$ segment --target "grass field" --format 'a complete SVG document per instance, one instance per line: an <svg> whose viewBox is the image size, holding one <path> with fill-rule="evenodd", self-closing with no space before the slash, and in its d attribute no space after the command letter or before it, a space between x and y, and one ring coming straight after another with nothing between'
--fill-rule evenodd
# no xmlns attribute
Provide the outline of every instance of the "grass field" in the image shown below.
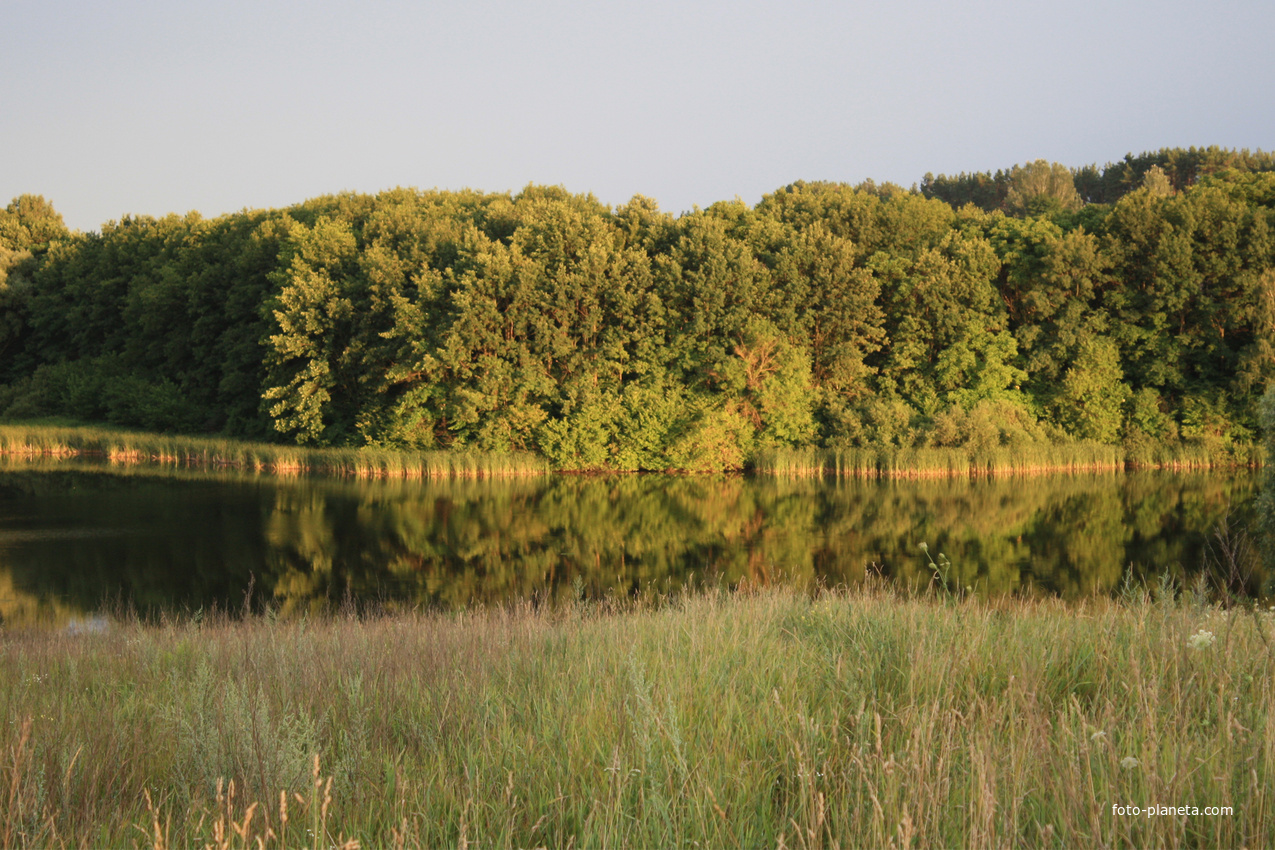
<svg viewBox="0 0 1275 850"><path fill-rule="evenodd" d="M300 620L210 618L147 625L123 619L87 623L54 633L0 631L0 700L7 725L0 740L0 846L258 846L707 847L1275 846L1275 623L1268 611L1217 608L1190 594L1139 593L1078 604L906 596L878 586L852 592L712 591L647 602L582 602L558 607ZM1197 807L1184 813L1146 815L1148 806Z"/></svg>

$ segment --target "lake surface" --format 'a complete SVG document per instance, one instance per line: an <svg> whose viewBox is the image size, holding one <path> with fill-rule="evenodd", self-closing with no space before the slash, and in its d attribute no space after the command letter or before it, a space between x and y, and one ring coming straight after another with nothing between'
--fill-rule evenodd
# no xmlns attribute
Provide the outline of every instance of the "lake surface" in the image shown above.
<svg viewBox="0 0 1275 850"><path fill-rule="evenodd" d="M1024 593L1073 597L1116 592L1127 573L1138 581L1168 571L1185 582L1200 570L1219 520L1247 524L1259 479L1254 472L1092 474L982 480L825 481L717 476L557 476L500 481L405 482L294 478L98 465L77 461L7 462L0 466L0 614L6 623L75 624L101 610L123 605L154 613L267 606L286 614L323 610L350 600L396 607L451 608L524 599L561 599L682 588L686 583L735 585L819 580L828 585L855 584L873 569L900 582L922 585L933 575L920 544L951 559L953 581L986 595Z"/></svg>

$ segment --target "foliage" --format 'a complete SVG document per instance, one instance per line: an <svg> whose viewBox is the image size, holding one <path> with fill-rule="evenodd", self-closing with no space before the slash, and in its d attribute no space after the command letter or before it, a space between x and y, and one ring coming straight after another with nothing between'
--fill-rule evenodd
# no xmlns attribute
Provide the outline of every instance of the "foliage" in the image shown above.
<svg viewBox="0 0 1275 850"><path fill-rule="evenodd" d="M1182 192L1215 174L1258 175L1275 171L1275 154L1261 151L1234 150L1211 147L1170 148L1128 155L1119 161L1101 166L1094 164L1070 170L1073 187L1082 203L1097 205L1113 204L1126 194L1146 184L1149 172L1158 171L1164 178L1164 185L1156 177L1151 180L1172 192ZM1014 171L1025 167L1017 166L1008 170L942 175L926 174L919 188L926 196L941 199L958 208L969 203L988 211L1006 210Z"/></svg>
<svg viewBox="0 0 1275 850"><path fill-rule="evenodd" d="M1038 160L1022 166L1015 166L1009 174L1009 186L1005 200L1006 210L1012 214L1037 216L1061 212L1075 212L1083 203L1075 187L1073 175L1064 165Z"/></svg>
<svg viewBox="0 0 1275 850"><path fill-rule="evenodd" d="M244 212L209 220L197 216L129 217L89 234L69 233L44 199L23 195L0 215L0 416L60 416L175 432L209 432L317 446L540 453L562 469L727 469L750 465L766 452L823 448L919 448L951 442L934 428L1001 402L1053 442L1076 438L1126 448L1132 461L1193 448L1247 458L1255 442L1257 397L1275 371L1275 175L1269 155L1211 149L1166 150L1126 160L1095 175L1039 160L991 175L928 176L918 191L885 184L793 183L751 206L727 201L674 218L640 195L616 210L556 187L530 186L516 195L410 190L320 197L284 210Z"/></svg>
<svg viewBox="0 0 1275 850"><path fill-rule="evenodd" d="M1076 437L1106 443L1115 442L1120 432L1123 406L1130 391L1123 380L1118 349L1113 341L1102 338L1089 338L1082 342L1074 363L1064 374L1062 384L1055 398L1057 421Z"/></svg>

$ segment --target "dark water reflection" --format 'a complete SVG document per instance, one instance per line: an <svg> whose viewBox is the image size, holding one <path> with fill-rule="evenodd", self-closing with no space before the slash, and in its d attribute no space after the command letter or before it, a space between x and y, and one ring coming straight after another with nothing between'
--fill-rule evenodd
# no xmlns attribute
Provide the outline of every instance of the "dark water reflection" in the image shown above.
<svg viewBox="0 0 1275 850"><path fill-rule="evenodd" d="M1116 590L1127 569L1138 579L1167 571L1183 579L1200 570L1210 533L1228 512L1243 526L1258 486L1253 473L1145 473L978 480L816 482L728 477L556 477L497 482L366 482L58 465L9 465L0 471L0 614L8 622L65 620L123 602L146 612L240 607L251 585L254 602L288 613L322 609L347 599L448 608L510 600L676 588L689 581L727 584L819 580L831 585L860 582L871 564L901 582L924 584L931 574L918 543L951 558L955 580L984 594L1031 592L1073 597Z"/></svg>

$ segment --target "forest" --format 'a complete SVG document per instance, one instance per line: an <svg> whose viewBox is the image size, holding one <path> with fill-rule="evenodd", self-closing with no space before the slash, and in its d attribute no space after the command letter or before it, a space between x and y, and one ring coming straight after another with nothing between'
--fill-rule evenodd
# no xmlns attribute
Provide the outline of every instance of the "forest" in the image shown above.
<svg viewBox="0 0 1275 850"><path fill-rule="evenodd" d="M768 453L807 450L1006 447L1021 452L1068 445L1116 447L1128 463L1151 465L1181 448L1227 463L1258 457L1258 401L1275 376L1275 155L1213 148L1168 149L1077 169L1041 160L994 173L929 176L911 190L893 184L794 182L750 205L727 200L674 217L641 195L616 208L561 188L532 185L517 193L404 189L323 196L284 209L248 210L222 216L123 217L94 232L69 232L51 202L32 194L15 198L0 215L0 420L62 419L175 433L216 434L317 446L536 452L564 470L724 470L748 467Z"/></svg>

